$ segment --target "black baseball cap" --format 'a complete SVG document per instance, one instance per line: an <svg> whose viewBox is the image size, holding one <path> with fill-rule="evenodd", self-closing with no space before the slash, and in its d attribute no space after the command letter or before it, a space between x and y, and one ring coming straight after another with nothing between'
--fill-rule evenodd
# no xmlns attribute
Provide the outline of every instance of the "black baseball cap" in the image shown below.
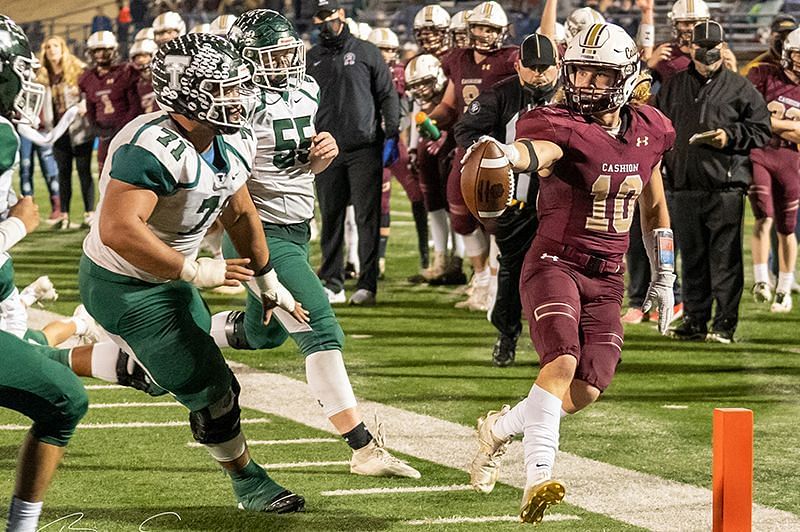
<svg viewBox="0 0 800 532"><path fill-rule="evenodd" d="M537 66L553 66L557 64L557 56L555 48L551 40L546 36L539 34L532 34L525 38L520 47L520 60L523 67L530 68Z"/></svg>
<svg viewBox="0 0 800 532"><path fill-rule="evenodd" d="M722 26L715 21L709 20L710 21L700 22L694 26L692 36L692 43L705 48L713 48L724 41L724 34Z"/></svg>
<svg viewBox="0 0 800 532"><path fill-rule="evenodd" d="M339 4L337 0L317 0L317 5L314 16L323 20L327 18L332 14L340 8Z"/></svg>
<svg viewBox="0 0 800 532"><path fill-rule="evenodd" d="M772 33L781 33L793 31L798 28L797 20L792 15L786 14L780 14L775 17L772 22L770 28Z"/></svg>

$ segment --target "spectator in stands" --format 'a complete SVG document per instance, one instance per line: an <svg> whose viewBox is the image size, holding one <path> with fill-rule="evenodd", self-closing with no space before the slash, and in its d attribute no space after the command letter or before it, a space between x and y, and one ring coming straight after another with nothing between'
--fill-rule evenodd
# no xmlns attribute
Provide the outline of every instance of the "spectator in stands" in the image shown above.
<svg viewBox="0 0 800 532"><path fill-rule="evenodd" d="M113 31L113 26L112 21L109 17L105 15L103 6L98 6L96 9L96 13L92 20L91 27L91 32L94 33L100 31Z"/></svg>
<svg viewBox="0 0 800 532"><path fill-rule="evenodd" d="M130 12L135 31L136 31L149 26L152 19L148 19L148 4L147 0L130 0Z"/></svg>
<svg viewBox="0 0 800 532"><path fill-rule="evenodd" d="M344 302L344 265L342 250L345 211L348 203L354 204L359 236L359 255L361 271L356 290L348 303L355 305L375 305L378 275L378 254L381 196L382 167L391 165L398 157L397 143L400 117L399 99L380 51L374 44L355 38L345 23L344 9L338 7L335 0L320 0L313 21L320 29L320 43L309 51L307 62L308 72L320 85L320 104L315 124L318 131L330 131L340 146L340 154L325 171L317 175L316 181L322 217L321 241L323 258L320 274L331 302Z"/></svg>
<svg viewBox="0 0 800 532"><path fill-rule="evenodd" d="M688 69L673 75L657 95L655 103L672 121L677 134L674 149L664 155L665 184L672 192L669 207L675 236L682 258L682 281L684 304L684 319L682 324L672 331L674 337L687 340L704 340L731 343L738 323L738 310L743 288L742 222L744 211L744 195L751 181L750 150L765 145L771 138L770 114L762 96L747 79L723 66L723 30L717 22L709 21L693 26L691 41L691 63ZM710 332L708 326L715 300L716 311Z"/></svg>
<svg viewBox="0 0 800 532"><path fill-rule="evenodd" d="M117 39L120 47L119 52L122 57L128 57L128 40L130 25L132 22L132 17L129 2L126 0L119 2L118 0L119 10L117 17Z"/></svg>
<svg viewBox="0 0 800 532"><path fill-rule="evenodd" d="M20 135L20 190L23 196L32 196L34 192L33 174L35 157L38 158L42 174L48 188L51 206L51 213L47 223L55 224L59 222L62 218L58 181L58 169L52 147L43 147L35 144L23 135ZM42 120L40 129L48 129L48 125Z"/></svg>
<svg viewBox="0 0 800 532"><path fill-rule="evenodd" d="M37 81L46 87L46 98L43 110L46 124L51 125L56 123L71 106L79 104L82 96L77 82L87 66L71 53L62 37L54 36L45 41L40 54L40 62L43 66L39 71ZM91 172L91 158L94 138L90 135L88 123L85 118L74 121L67 132L54 142L53 151L58 169L58 182L62 217L55 227L66 228L70 227L69 214L72 191L72 164L74 159L82 190L85 210L90 212L93 208L94 196L94 185Z"/></svg>

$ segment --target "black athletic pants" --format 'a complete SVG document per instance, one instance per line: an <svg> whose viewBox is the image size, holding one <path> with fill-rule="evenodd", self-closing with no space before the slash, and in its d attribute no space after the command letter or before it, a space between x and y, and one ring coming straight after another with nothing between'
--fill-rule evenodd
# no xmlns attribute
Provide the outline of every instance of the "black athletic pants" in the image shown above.
<svg viewBox="0 0 800 532"><path fill-rule="evenodd" d="M535 235L538 224L535 206L526 206L522 209L513 207L508 209L498 218L495 237L500 252L496 299L490 317L491 322L502 335L516 338L520 333L522 328L520 320L522 310L519 287L521 270L524 258Z"/></svg>
<svg viewBox="0 0 800 532"><path fill-rule="evenodd" d="M321 238L322 260L319 276L326 287L336 292L343 289L345 276L343 251L345 211L349 203L354 205L359 238L358 251L361 271L356 288L377 292L379 233L380 221L382 173L382 145L376 144L341 153L325 171L316 176L316 185L322 219Z"/></svg>
<svg viewBox="0 0 800 532"><path fill-rule="evenodd" d="M717 302L712 330L734 332L738 322L738 310L744 284L742 232L744 205L744 190L727 190L723 191L673 191L669 204L671 220L682 259L681 271L684 301L684 311L687 318L701 324L709 322L712 315L712 303Z"/></svg>
<svg viewBox="0 0 800 532"><path fill-rule="evenodd" d="M72 193L72 167L74 159L80 183L84 207L84 211L89 212L94 211L95 201L95 187L91 169L91 162L94 138L84 143L72 146L69 133L66 133L53 144L53 152L58 169L59 188L62 212L69 213Z"/></svg>

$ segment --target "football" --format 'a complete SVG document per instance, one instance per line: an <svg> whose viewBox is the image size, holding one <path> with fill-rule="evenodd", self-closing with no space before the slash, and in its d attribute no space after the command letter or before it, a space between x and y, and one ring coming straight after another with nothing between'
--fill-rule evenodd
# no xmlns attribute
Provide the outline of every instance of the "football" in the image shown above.
<svg viewBox="0 0 800 532"><path fill-rule="evenodd" d="M478 218L496 218L503 213L512 197L513 187L513 180L511 167L501 148L493 142L484 142L472 150L462 167L461 180L461 188L463 197L468 208L472 214Z"/></svg>

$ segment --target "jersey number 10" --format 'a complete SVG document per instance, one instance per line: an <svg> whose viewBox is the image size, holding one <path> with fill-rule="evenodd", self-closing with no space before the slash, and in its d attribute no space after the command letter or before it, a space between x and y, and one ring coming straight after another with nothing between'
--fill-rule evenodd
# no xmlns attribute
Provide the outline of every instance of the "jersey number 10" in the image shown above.
<svg viewBox="0 0 800 532"><path fill-rule="evenodd" d="M611 175L600 175L592 185L591 194L593 198L592 214L586 218L586 229L597 231L623 233L629 231L632 221L634 209L633 203L640 194L644 185L639 174L627 176L620 185L619 190L615 193L611 193ZM609 203L611 207L611 219L607 214Z"/></svg>

